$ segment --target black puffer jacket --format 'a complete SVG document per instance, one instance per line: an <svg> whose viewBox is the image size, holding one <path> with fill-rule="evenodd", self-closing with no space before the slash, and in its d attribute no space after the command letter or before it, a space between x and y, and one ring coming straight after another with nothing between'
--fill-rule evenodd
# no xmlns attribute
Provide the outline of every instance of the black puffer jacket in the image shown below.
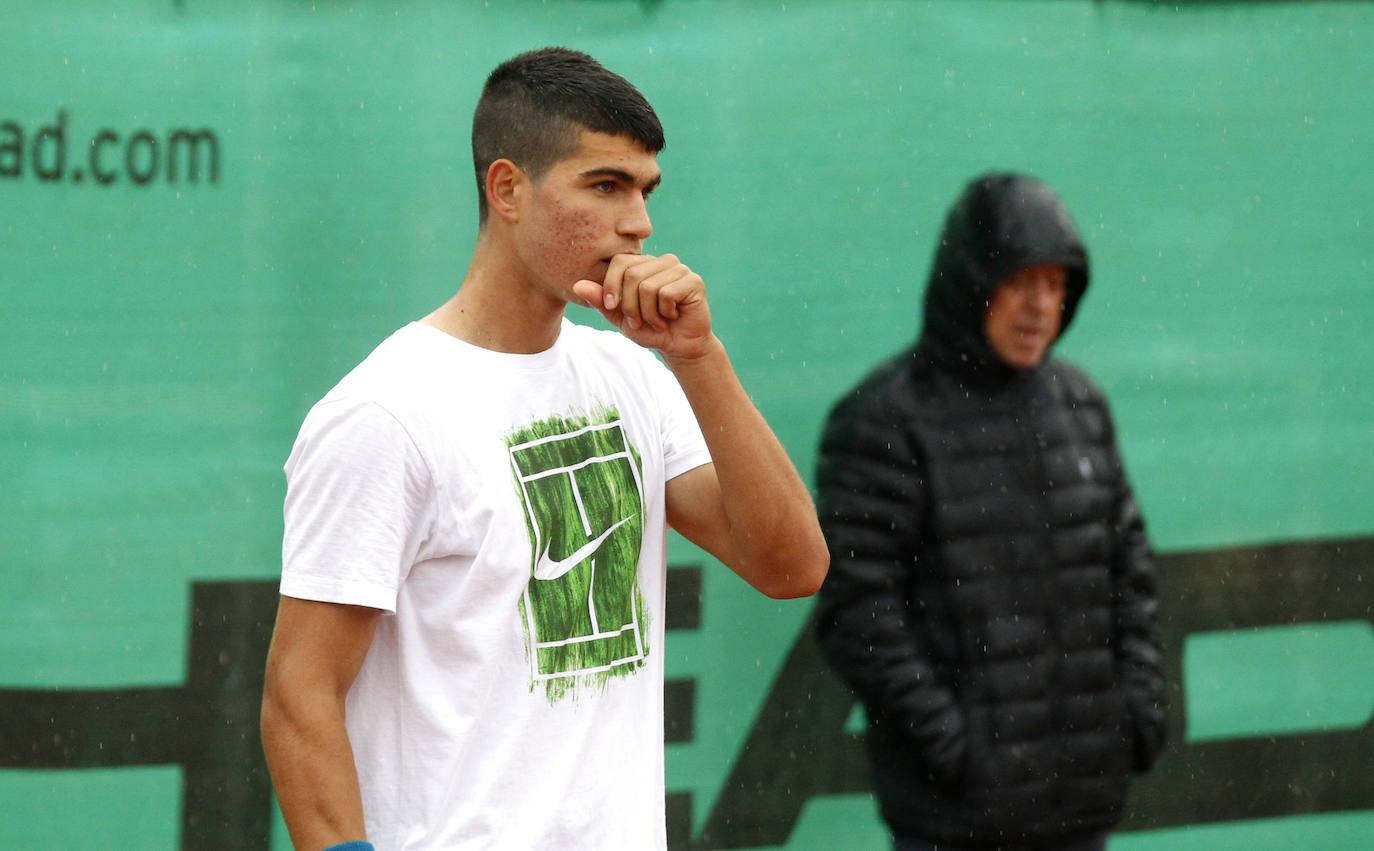
<svg viewBox="0 0 1374 851"><path fill-rule="evenodd" d="M1067 329L1088 282L1087 254L1062 205L1042 183L1018 175L989 175L973 182L950 211L928 283L922 332L916 344L879 367L836 404L823 435L818 474L822 520L833 562L820 596L819 635L826 657L866 704L874 785L884 818L897 834L971 847L1013 847L1070 838L1110 827L1120 819L1130 774L1150 767L1164 744L1163 696L1150 547L1121 461L1106 400L1082 372L1053 358L1023 373L998 360L981 331L986 304L998 280L1031 263L1061 263L1070 271L1062 326Z"/></svg>

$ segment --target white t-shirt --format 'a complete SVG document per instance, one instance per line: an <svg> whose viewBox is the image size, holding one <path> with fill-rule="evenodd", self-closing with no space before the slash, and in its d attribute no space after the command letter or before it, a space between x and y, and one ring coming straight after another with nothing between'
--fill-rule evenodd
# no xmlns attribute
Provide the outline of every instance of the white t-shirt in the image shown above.
<svg viewBox="0 0 1374 851"><path fill-rule="evenodd" d="M537 355L511 355L473 347L429 326L412 322L389 338L309 411L288 461L282 589L285 596L374 607L386 611L346 705L348 729L361 782L369 837L379 849L649 849L665 847L662 697L666 544L664 482L711 460L676 378L649 352L614 333L565 322L555 346Z"/></svg>

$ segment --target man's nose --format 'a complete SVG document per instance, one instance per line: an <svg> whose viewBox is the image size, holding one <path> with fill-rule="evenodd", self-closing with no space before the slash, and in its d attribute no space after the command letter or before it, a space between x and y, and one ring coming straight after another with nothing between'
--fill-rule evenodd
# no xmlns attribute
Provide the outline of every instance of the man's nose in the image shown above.
<svg viewBox="0 0 1374 851"><path fill-rule="evenodd" d="M647 198L637 197L633 200L629 201L627 207L622 213L617 229L619 234L633 237L641 241L647 240L652 232L652 224L647 208Z"/></svg>
<svg viewBox="0 0 1374 851"><path fill-rule="evenodd" d="M1054 309L1059 296L1060 288L1047 276L1037 276L1034 280L1031 288L1030 301L1034 308L1039 311L1049 311Z"/></svg>

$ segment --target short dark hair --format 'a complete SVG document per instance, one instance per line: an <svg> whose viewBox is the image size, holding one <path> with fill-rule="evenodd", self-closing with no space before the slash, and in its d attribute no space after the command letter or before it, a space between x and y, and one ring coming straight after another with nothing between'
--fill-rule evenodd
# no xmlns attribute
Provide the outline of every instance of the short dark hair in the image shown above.
<svg viewBox="0 0 1374 851"><path fill-rule="evenodd" d="M479 216L484 223L488 213L485 189L486 175L492 163L501 158L509 158L536 181L552 166L575 150L581 129L631 138L655 155L666 146L661 122L644 96L625 78L610 71L588 54L560 47L549 47L520 54L500 65L489 75L474 113L472 136L473 155L479 194Z"/></svg>

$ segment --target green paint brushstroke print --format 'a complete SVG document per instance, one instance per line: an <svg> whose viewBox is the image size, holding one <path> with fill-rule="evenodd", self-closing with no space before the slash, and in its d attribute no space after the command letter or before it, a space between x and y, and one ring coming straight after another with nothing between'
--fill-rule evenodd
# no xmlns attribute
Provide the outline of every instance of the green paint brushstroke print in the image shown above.
<svg viewBox="0 0 1374 851"><path fill-rule="evenodd" d="M518 610L524 627L532 690L543 687L551 704L585 686L603 686L611 677L628 675L642 666L649 653L647 614L637 577L643 530L642 458L629 441L617 409L605 406L587 416L555 416L513 431L506 439L513 475L524 509L531 546L530 578Z"/></svg>

